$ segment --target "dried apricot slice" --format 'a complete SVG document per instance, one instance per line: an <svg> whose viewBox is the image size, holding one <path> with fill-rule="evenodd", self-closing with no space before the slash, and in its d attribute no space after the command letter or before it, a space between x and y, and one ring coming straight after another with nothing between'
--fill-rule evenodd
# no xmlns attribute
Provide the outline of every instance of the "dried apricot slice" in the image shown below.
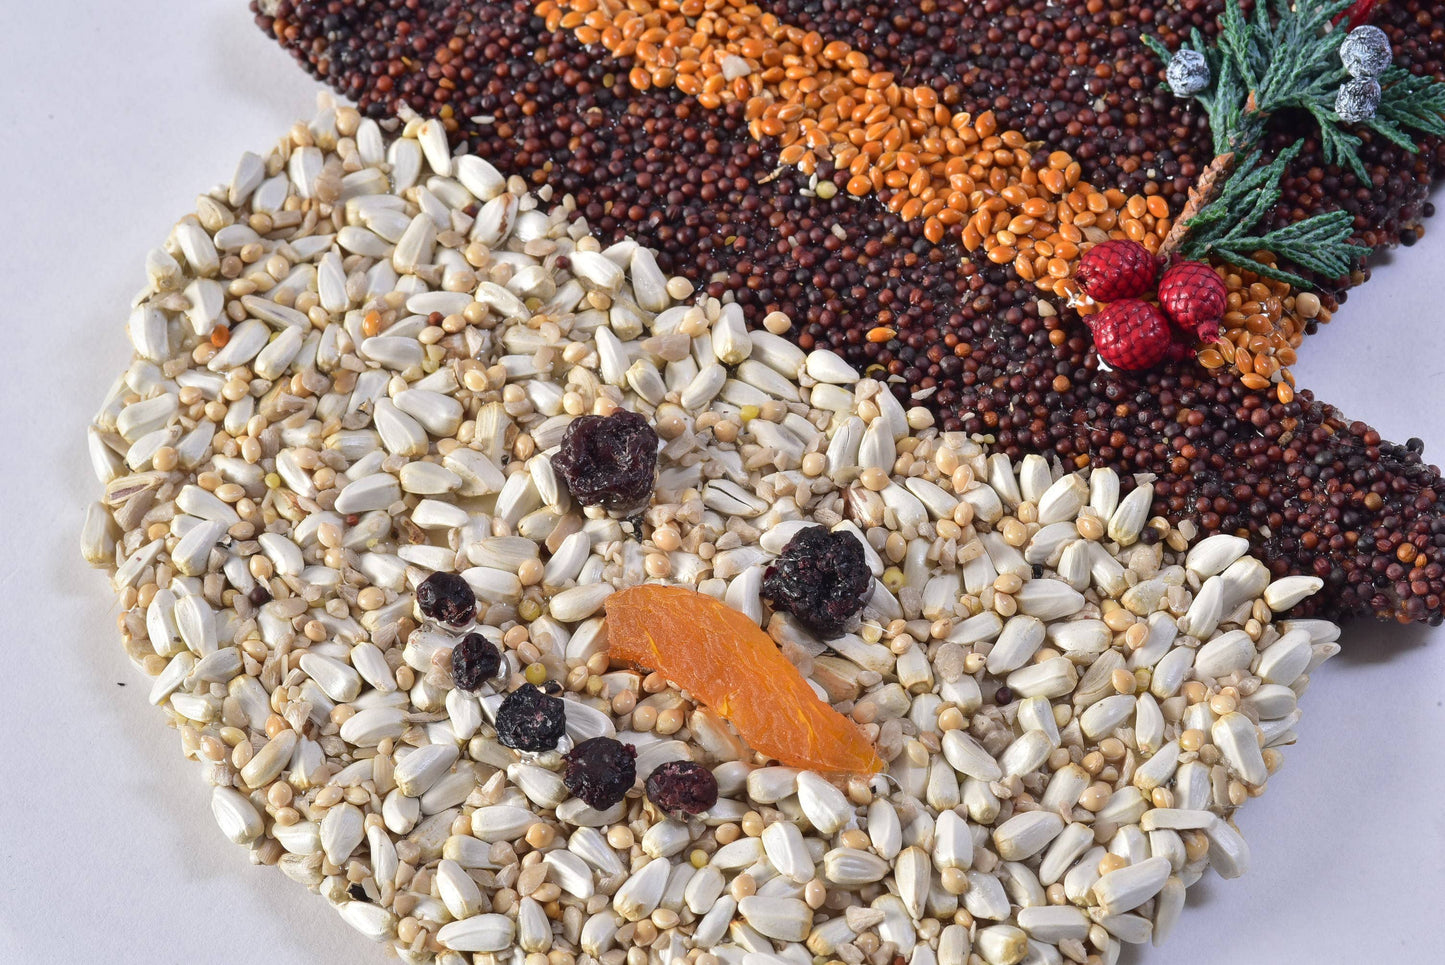
<svg viewBox="0 0 1445 965"><path fill-rule="evenodd" d="M799 671L780 652L770 637L747 617L708 596L686 588L647 584L625 590L608 597L606 605L610 657L654 669L729 720L751 747L787 765L828 773L875 773L884 765L859 727L817 697Z"/></svg>

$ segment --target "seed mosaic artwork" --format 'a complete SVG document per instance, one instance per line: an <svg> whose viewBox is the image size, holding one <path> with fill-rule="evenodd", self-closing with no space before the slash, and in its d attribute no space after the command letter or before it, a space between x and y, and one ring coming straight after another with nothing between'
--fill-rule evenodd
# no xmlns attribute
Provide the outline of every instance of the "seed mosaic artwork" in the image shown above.
<svg viewBox="0 0 1445 965"><path fill-rule="evenodd" d="M1345 300L1375 251L1417 240L1445 145L1445 5L1435 3L854 0L252 0L257 25L339 93L263 155L247 153L150 254L125 326L135 353L87 430L101 497L85 512L83 557L110 574L123 646L212 789L212 812L223 835L326 901L350 926L407 962L454 965L1114 965L1130 945L1165 944L1200 876L1239 877L1250 863L1238 812L1265 791L1297 733L1310 676L1340 648L1339 618L1442 621L1445 484L1415 438L1397 446L1297 386L1290 368L1320 323L1355 325Z"/></svg>
<svg viewBox="0 0 1445 965"><path fill-rule="evenodd" d="M1133 374L1103 369L1067 277L1081 247L1116 234L1159 240L1210 166L1214 151L1206 112L1162 88L1163 65L1139 40L1146 33L1174 49L1196 28L1212 38L1223 3L1015 5L985 3L871 4L534 4L276 3L257 7L257 19L311 70L378 117L403 104L439 116L453 143L577 201L577 213L608 242L629 236L657 250L661 268L686 277L711 297L734 299L753 328L777 311L792 319L787 337L806 350L825 347L935 414L941 428L984 436L1013 459L1040 452L1070 464L1154 473L1155 513L1194 521L1203 532L1243 535L1276 575L1309 572L1327 581L1311 608L1324 614L1439 623L1445 570L1436 557L1445 542L1441 481L1415 439L1397 446L1295 385L1287 372L1308 331L1332 314L1339 286L1368 277L1363 270L1309 292L1226 265L1218 268L1229 292L1220 340L1197 344L1198 357ZM910 198L888 179L917 176L901 153L884 172L885 139L841 168L815 157L813 173L782 163L791 120L755 116L733 87L776 83L780 94L815 83L780 63L767 72L721 58L707 88L694 93L676 61L688 49L672 32L701 17L741 36L739 50L762 28L780 58L843 55L847 83L862 83L851 134L868 147L871 83L966 125L949 129L973 165L956 175L988 217L902 217ZM1347 169L1322 164L1316 133L1274 120L1264 147L1293 150L1261 232L1340 206L1354 214L1357 242L1370 247L1414 242L1442 148L1428 135L1416 155L1366 130L1359 150L1372 186ZM1434 4L1382 4L1371 19L1389 37L1396 66L1420 74L1445 63ZM633 9L665 20L629 54L626 19ZM1032 243L1035 257L1019 261L1018 237Z"/></svg>
<svg viewBox="0 0 1445 965"><path fill-rule="evenodd" d="M436 120L410 119L397 139L350 108L327 106L265 157L248 154L147 259L148 283L127 324L137 354L91 427L92 459L105 491L85 520L85 557L112 572L125 647L211 785L217 824L253 858L321 894L351 926L410 961L645 962L925 962L1116 961L1123 943L1163 942L1206 867L1232 878L1247 869L1249 851L1232 818L1280 766L1311 671L1338 650L1336 625L1294 614L1324 584L1313 576L1274 577L1243 540L1152 515L1148 481L989 450L830 354L745 328L737 305L701 296L632 240L603 245L561 200L472 156L452 157ZM885 773L831 776L781 765L798 733L785 725L773 754L758 754L730 722L743 697L714 700L700 675L688 694L607 630L625 599L678 586L764 636L816 700L872 744ZM556 462L583 418L651 426L656 457L641 504L614 511L574 498L571 485L616 467ZM864 594L813 634L805 621L767 605L764 586L807 533L847 541L836 566L862 566ZM692 633L679 620L647 630L659 648ZM785 720L792 700L780 685L765 697Z"/></svg>

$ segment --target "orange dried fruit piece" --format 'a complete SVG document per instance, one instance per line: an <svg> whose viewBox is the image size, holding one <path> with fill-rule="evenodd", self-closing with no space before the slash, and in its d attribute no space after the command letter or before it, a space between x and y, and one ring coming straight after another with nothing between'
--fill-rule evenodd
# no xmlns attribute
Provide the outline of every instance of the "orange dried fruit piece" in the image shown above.
<svg viewBox="0 0 1445 965"><path fill-rule="evenodd" d="M800 672L784 657L770 637L747 617L711 597L686 588L649 584L621 591L607 598L606 607L610 657L653 669L729 720L752 748L790 766L828 773L877 773L885 766L858 726L818 698Z"/></svg>

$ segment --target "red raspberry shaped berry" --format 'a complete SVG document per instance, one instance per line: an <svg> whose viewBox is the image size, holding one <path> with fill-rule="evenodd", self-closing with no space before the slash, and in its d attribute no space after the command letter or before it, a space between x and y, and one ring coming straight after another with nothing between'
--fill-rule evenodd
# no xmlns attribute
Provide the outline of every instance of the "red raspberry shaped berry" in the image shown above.
<svg viewBox="0 0 1445 965"><path fill-rule="evenodd" d="M1124 299L1113 303L1088 319L1099 357L1117 370L1139 371L1153 367L1170 355L1172 338L1169 325L1162 312L1155 305L1136 299Z"/></svg>
<svg viewBox="0 0 1445 965"><path fill-rule="evenodd" d="M1111 302L1126 298L1135 298L1145 294L1151 289L1157 274L1157 263L1153 254L1140 243L1127 240L1112 240L1095 245L1082 255L1074 276L1084 292L1097 302Z"/></svg>
<svg viewBox="0 0 1445 965"><path fill-rule="evenodd" d="M1180 328L1204 341L1212 341L1218 338L1219 326L1227 305L1227 289L1217 273L1207 265L1196 261L1186 261L1175 264L1165 271L1160 281L1158 292L1159 303L1165 312Z"/></svg>

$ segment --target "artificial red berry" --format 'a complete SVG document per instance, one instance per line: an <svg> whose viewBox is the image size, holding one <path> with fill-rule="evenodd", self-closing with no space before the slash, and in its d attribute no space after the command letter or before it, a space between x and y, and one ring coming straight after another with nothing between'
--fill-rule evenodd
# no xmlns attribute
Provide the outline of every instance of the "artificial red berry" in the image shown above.
<svg viewBox="0 0 1445 965"><path fill-rule="evenodd" d="M1182 329L1204 341L1212 341L1218 338L1220 322L1227 306L1227 289L1217 273L1207 265L1196 261L1185 261L1173 265L1165 271L1159 283L1158 296L1160 305L1171 320Z"/></svg>
<svg viewBox="0 0 1445 965"><path fill-rule="evenodd" d="M1135 371L1151 368L1165 359L1170 353L1172 339L1169 325L1160 309L1154 305L1137 299L1124 299L1113 303L1088 319L1099 357L1116 369Z"/></svg>
<svg viewBox="0 0 1445 965"><path fill-rule="evenodd" d="M1348 21L1348 25L1352 30L1370 19L1380 0L1357 0L1335 17L1332 22L1337 25L1343 20Z"/></svg>
<svg viewBox="0 0 1445 965"><path fill-rule="evenodd" d="M1082 255L1074 276L1084 292L1096 301L1109 302L1142 296L1150 290L1157 275L1157 263L1154 255L1140 243L1128 240L1112 240L1095 245Z"/></svg>

